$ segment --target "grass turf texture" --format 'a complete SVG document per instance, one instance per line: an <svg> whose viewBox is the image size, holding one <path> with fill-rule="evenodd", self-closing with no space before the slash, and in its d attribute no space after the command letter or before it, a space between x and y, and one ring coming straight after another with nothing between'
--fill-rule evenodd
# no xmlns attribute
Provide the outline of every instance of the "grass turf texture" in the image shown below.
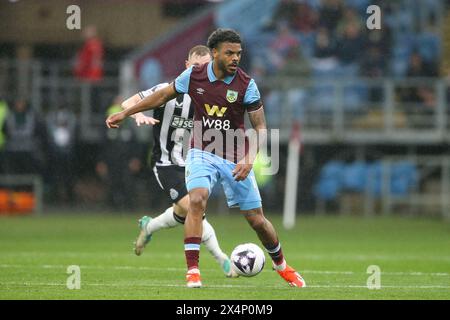
<svg viewBox="0 0 450 320"><path fill-rule="evenodd" d="M273 271L267 253L265 270L254 278L227 279L206 249L202 246L200 268L202 273L203 289L189 289L185 287L185 262L183 250L183 227L157 232L142 256L138 257L133 254L132 244L138 232L136 216L79 215L53 216L37 217L0 217L0 299L216 299L220 300L239 299L413 299L450 299L450 224L441 221L412 218L383 218L364 219L349 217L300 217L296 228L289 231L282 230L280 215L269 216L278 231L288 263L297 268L303 275L309 287L303 289L291 288ZM237 244L248 242L259 243L255 234L247 225L246 220L235 213L229 216L209 216L209 220L216 230L222 249L229 254ZM71 265L78 265L81 269L81 290L70 290L66 288L67 268ZM368 277L367 270L369 265L378 265L381 270L381 290L369 290L366 286Z"/></svg>

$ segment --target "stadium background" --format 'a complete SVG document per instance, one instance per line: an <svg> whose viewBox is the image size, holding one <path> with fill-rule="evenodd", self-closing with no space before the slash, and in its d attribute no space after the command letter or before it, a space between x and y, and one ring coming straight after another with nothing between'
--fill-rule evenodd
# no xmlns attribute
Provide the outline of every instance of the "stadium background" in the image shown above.
<svg viewBox="0 0 450 320"><path fill-rule="evenodd" d="M14 240L21 225L32 233L37 231L38 220L14 220L9 217L27 215L33 211L39 215L55 227L77 215L103 213L99 216L130 220L143 213L158 214L170 204L162 194L150 168L151 128L134 128L132 121L116 134L107 131L104 124L105 116L117 108L117 102L135 92L172 79L183 70L188 48L205 41L215 27L235 28L244 39L244 54L241 66L257 81L263 97L268 127L280 129L280 172L272 177L260 177L259 183L266 210L277 220L282 213L285 190L288 145L293 126L300 124L302 142L297 197L297 215L309 219L304 223L321 233L321 219L331 216L333 220L326 220L323 226L348 223L369 228L359 217L382 216L382 226L409 224L408 217L425 224L432 223L428 231L443 229L441 246L449 240L446 221L450 216L450 81L450 13L447 0L237 0L215 1L191 0L65 1L0 0L0 139L0 214L5 238ZM225 222L229 214L220 189L213 194L207 213ZM367 30L368 5L378 5L381 9L382 30ZM68 30L66 21L70 15L65 10L74 3L81 8L81 30ZM443 267L448 266L448 253L441 262ZM85 67L96 58L95 67ZM6 252L14 248L4 242ZM433 271L443 271L438 265Z"/></svg>

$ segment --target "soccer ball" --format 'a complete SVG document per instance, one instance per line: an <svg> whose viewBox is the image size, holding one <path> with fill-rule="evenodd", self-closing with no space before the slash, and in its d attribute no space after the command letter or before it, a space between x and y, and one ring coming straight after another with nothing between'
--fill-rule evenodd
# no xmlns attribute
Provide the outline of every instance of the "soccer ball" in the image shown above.
<svg viewBox="0 0 450 320"><path fill-rule="evenodd" d="M232 267L235 272L241 276L247 277L251 277L256 275L261 272L264 266L265 261L265 257L264 253L258 245L251 243L239 244L232 252L231 255Z"/></svg>

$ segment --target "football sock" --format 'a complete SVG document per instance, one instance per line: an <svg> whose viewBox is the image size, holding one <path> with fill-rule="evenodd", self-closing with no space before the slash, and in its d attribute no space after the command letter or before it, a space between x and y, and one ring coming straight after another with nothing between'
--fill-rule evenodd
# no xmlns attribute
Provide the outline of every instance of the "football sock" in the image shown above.
<svg viewBox="0 0 450 320"><path fill-rule="evenodd" d="M200 248L201 238L202 237L189 237L184 239L185 253L186 260L188 271L192 269L198 269Z"/></svg>
<svg viewBox="0 0 450 320"><path fill-rule="evenodd" d="M148 234L152 234L157 231L163 229L172 228L176 226L180 223L182 223L183 222L178 222L176 218L180 219L184 219L183 218L176 216L175 218L175 214L173 211L173 207L169 207L169 208L165 210L165 212L154 218L147 224L146 229L146 230Z"/></svg>
<svg viewBox="0 0 450 320"><path fill-rule="evenodd" d="M178 215L173 211L173 207L169 207L165 212L154 218L147 224L146 229L147 233L151 234L162 229L166 229L175 227L185 222L185 218ZM217 238L214 229L205 218L203 221L203 232L202 236L201 241L205 246L217 262L220 264L222 263L225 255L219 246Z"/></svg>
<svg viewBox="0 0 450 320"><path fill-rule="evenodd" d="M214 258L219 264L222 264L225 255L221 249L218 242L214 229L206 219L204 219L203 222L203 227L202 242Z"/></svg>
<svg viewBox="0 0 450 320"><path fill-rule="evenodd" d="M266 250L271 257L274 263L275 267L276 270L281 271L285 269L286 267L286 262L284 258L281 246L281 245L278 241L278 243L275 247L269 248L266 247Z"/></svg>

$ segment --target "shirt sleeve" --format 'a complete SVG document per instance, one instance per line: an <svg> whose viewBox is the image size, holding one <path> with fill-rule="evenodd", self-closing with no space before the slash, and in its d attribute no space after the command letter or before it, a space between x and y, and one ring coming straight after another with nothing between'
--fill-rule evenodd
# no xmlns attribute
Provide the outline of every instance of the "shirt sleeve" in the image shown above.
<svg viewBox="0 0 450 320"><path fill-rule="evenodd" d="M138 92L139 97L142 99L143 99L157 91L170 85L167 83L161 83L149 89L144 91ZM144 114L148 116L153 112L151 111L145 111ZM160 106L160 108L165 107L165 104L164 104Z"/></svg>
<svg viewBox="0 0 450 320"><path fill-rule="evenodd" d="M166 83L161 83L147 90L143 91L142 91L138 93L141 99L143 99L148 96L157 91L168 86L170 84Z"/></svg>
<svg viewBox="0 0 450 320"><path fill-rule="evenodd" d="M183 94L187 94L189 89L190 77L192 72L193 66L191 66L191 67L187 69L180 75L175 79L175 89L178 93Z"/></svg>
<svg viewBox="0 0 450 320"><path fill-rule="evenodd" d="M243 102L246 107L248 112L252 112L257 110L262 106L261 97L260 93L256 84L254 80L252 78L247 88L244 98Z"/></svg>

